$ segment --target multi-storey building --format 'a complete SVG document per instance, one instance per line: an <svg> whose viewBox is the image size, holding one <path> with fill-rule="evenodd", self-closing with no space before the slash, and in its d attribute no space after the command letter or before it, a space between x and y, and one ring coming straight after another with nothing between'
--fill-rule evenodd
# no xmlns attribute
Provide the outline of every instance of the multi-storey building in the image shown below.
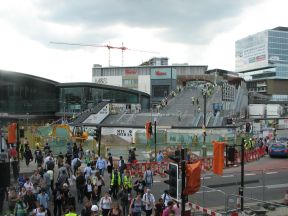
<svg viewBox="0 0 288 216"><path fill-rule="evenodd" d="M207 66L176 65L168 65L168 59L166 58L161 59L158 58L153 60L149 60L145 66L123 67L103 67L97 64L93 66L92 73L92 82L100 84L104 84L123 87L132 89L144 92L150 94L152 103L157 103L165 97L169 95L169 93L177 88L177 85L181 86L185 85L185 82L190 80L195 79L195 75L204 75L207 70Z"/></svg>
<svg viewBox="0 0 288 216"><path fill-rule="evenodd" d="M276 28L263 31L246 37L236 41L235 46L235 71L243 74L243 78L247 81L247 87L249 91L261 93L270 96L270 102L284 103L288 103L288 27L276 27Z"/></svg>

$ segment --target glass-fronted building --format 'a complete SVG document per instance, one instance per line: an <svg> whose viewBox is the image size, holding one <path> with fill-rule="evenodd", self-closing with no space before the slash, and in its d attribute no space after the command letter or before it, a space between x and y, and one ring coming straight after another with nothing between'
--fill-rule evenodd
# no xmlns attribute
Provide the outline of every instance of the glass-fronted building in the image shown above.
<svg viewBox="0 0 288 216"><path fill-rule="evenodd" d="M243 78L248 82L247 84L248 90L265 94L271 96L271 100L276 101L283 100L284 97L287 102L288 97L283 96L288 95L286 86L288 86L288 28L286 27L276 27L276 28L263 31L239 40L235 42L235 71L243 74ZM280 86L281 84L281 88L275 88ZM284 83L283 80L287 80Z"/></svg>
<svg viewBox="0 0 288 216"><path fill-rule="evenodd" d="M58 104L59 90L56 86L57 82L43 78L21 73L16 72L6 71L0 70L0 110L1 116L14 115L28 115L32 114L39 115L53 115L58 109Z"/></svg>
<svg viewBox="0 0 288 216"><path fill-rule="evenodd" d="M80 112L87 109L90 109L96 105L103 100L108 100L112 103L133 104L140 104L143 111L144 110L148 110L150 107L150 97L147 93L141 92L131 89L114 86L105 85L93 83L63 83L58 85L60 93L59 100L59 109L61 113L69 113Z"/></svg>
<svg viewBox="0 0 288 216"><path fill-rule="evenodd" d="M146 110L150 108L150 98L149 94L135 90L120 87L91 83L60 83L47 79L27 74L15 72L0 70L0 119L15 119L48 118L54 118L60 115L67 115L83 111L93 107L103 100L108 100L112 103L128 104L128 106L132 104L140 104L142 110Z"/></svg>

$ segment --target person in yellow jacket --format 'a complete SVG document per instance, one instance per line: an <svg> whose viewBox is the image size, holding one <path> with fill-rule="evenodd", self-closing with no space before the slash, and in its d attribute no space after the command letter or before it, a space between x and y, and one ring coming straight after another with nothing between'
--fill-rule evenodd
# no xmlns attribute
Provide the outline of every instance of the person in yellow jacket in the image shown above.
<svg viewBox="0 0 288 216"><path fill-rule="evenodd" d="M113 171L112 172L111 177L111 181L110 185L111 189L111 195L113 195L113 198L116 199L117 197L118 192L119 188L121 185L121 175L117 168L115 167Z"/></svg>
<svg viewBox="0 0 288 216"><path fill-rule="evenodd" d="M64 215L66 216L77 216L77 214L76 214L73 206L70 206L69 208L69 212Z"/></svg>
<svg viewBox="0 0 288 216"><path fill-rule="evenodd" d="M126 187L129 193L131 192L133 184L132 182L132 178L129 171L126 170L126 172L123 178L123 187Z"/></svg>

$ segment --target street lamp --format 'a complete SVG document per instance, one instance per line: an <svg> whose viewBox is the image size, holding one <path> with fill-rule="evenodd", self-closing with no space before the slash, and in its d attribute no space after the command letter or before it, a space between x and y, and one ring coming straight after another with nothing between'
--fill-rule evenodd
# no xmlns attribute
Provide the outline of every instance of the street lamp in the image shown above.
<svg viewBox="0 0 288 216"><path fill-rule="evenodd" d="M202 91L203 98L204 102L204 110L203 108L204 114L204 120L202 128L203 136L202 152L202 156L205 157L207 156L207 152L206 139L206 134L207 136L206 131L206 108L207 92L207 87L205 87Z"/></svg>

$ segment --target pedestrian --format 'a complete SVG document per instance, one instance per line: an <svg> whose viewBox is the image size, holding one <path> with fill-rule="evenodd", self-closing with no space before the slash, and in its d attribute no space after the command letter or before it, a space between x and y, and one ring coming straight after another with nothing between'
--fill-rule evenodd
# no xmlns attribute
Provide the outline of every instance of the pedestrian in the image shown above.
<svg viewBox="0 0 288 216"><path fill-rule="evenodd" d="M127 188L127 189L131 194L132 186L132 178L129 171L127 169L123 178L123 186Z"/></svg>
<svg viewBox="0 0 288 216"><path fill-rule="evenodd" d="M16 190L16 188L14 187L10 187L8 191L8 205L10 213L12 213L14 211L16 203L17 203L18 197Z"/></svg>
<svg viewBox="0 0 288 216"><path fill-rule="evenodd" d="M47 211L44 207L43 205L39 205L38 203L39 206L33 210L33 215L36 216L47 216Z"/></svg>
<svg viewBox="0 0 288 216"><path fill-rule="evenodd" d="M108 153L107 168L107 172L111 175L113 168L113 158L111 154L112 153Z"/></svg>
<svg viewBox="0 0 288 216"><path fill-rule="evenodd" d="M104 176L104 172L106 167L106 161L101 157L103 156L99 156L99 157L96 163L96 169L98 169L101 176Z"/></svg>
<svg viewBox="0 0 288 216"><path fill-rule="evenodd" d="M88 177L89 179L92 173L92 169L90 163L88 163L86 167L84 169L84 173L86 181L88 180Z"/></svg>
<svg viewBox="0 0 288 216"><path fill-rule="evenodd" d="M138 179L134 182L134 186L133 187L137 194L140 193L142 197L144 194L144 189L146 185L146 184L144 180L142 175L140 175L139 179Z"/></svg>
<svg viewBox="0 0 288 216"><path fill-rule="evenodd" d="M36 208L36 203L37 201L35 196L32 191L33 190L27 190L26 193L23 198L24 201L27 206L27 211L30 212L34 209Z"/></svg>
<svg viewBox="0 0 288 216"><path fill-rule="evenodd" d="M13 174L14 180L17 181L19 176L19 169L20 171L19 167L19 163L16 157L14 157L13 159L12 157L12 162L11 162Z"/></svg>
<svg viewBox="0 0 288 216"><path fill-rule="evenodd" d="M85 206L81 211L81 216L90 216L92 212L92 208L94 206L96 206L97 208L96 212L97 211L98 213L98 208L97 205L93 205L92 207L92 205L91 201L86 201ZM95 207L94 208L93 210L95 210Z"/></svg>
<svg viewBox="0 0 288 216"><path fill-rule="evenodd" d="M53 190L53 194L54 210L54 216L61 216L62 214L62 209L63 195L62 191L60 187L59 183L56 183L55 185L55 189Z"/></svg>
<svg viewBox="0 0 288 216"><path fill-rule="evenodd" d="M90 177L87 181L87 182L84 188L84 193L88 200L91 200L92 193L94 186L93 187Z"/></svg>
<svg viewBox="0 0 288 216"><path fill-rule="evenodd" d="M73 206L69 206L68 210L69 208L69 212L64 215L66 216L77 216L77 214L75 212L75 208Z"/></svg>
<svg viewBox="0 0 288 216"><path fill-rule="evenodd" d="M109 211L108 216L122 216L122 212L121 210L118 202L116 202L112 204L112 209Z"/></svg>
<svg viewBox="0 0 288 216"><path fill-rule="evenodd" d="M3 212L3 207L5 198L7 200L8 200L6 187L1 186L0 189L0 212Z"/></svg>
<svg viewBox="0 0 288 216"><path fill-rule="evenodd" d="M17 201L15 205L14 216L28 216L27 209L27 207L23 200L24 199L19 196L17 199Z"/></svg>
<svg viewBox="0 0 288 216"><path fill-rule="evenodd" d="M131 202L129 211L131 216L141 216L142 208L142 207L144 204L141 198L141 194L137 194L136 198L134 198Z"/></svg>
<svg viewBox="0 0 288 216"><path fill-rule="evenodd" d="M159 198L158 202L155 204L155 216L162 216L163 212L165 208L165 206L164 202L162 198Z"/></svg>
<svg viewBox="0 0 288 216"><path fill-rule="evenodd" d="M112 200L108 192L105 192L105 193L104 197L101 198L99 204L100 207L102 211L102 215L105 216L107 216L112 207Z"/></svg>
<svg viewBox="0 0 288 216"><path fill-rule="evenodd" d="M121 183L123 179L123 174L125 169L127 168L124 160L122 156L120 156L118 163L118 168L121 175Z"/></svg>
<svg viewBox="0 0 288 216"><path fill-rule="evenodd" d="M96 177L95 180L96 180L94 185L97 186L97 190L99 198L101 196L102 188L104 185L105 187L105 182L103 176L102 177L98 171L96 171L95 176Z"/></svg>
<svg viewBox="0 0 288 216"><path fill-rule="evenodd" d="M118 191L121 184L121 180L120 173L116 167L115 167L111 175L111 181L110 185L111 189L111 194L112 194L114 199L118 198L117 197Z"/></svg>
<svg viewBox="0 0 288 216"><path fill-rule="evenodd" d="M152 194L150 189L148 188L147 187L146 192L143 196L142 201L144 202L145 206L145 208L146 216L151 216L152 214L152 212L155 206L155 199L153 194Z"/></svg>
<svg viewBox="0 0 288 216"><path fill-rule="evenodd" d="M157 154L157 158L156 156L157 162L162 162L164 158L164 156L161 150L160 149L158 153Z"/></svg>
<svg viewBox="0 0 288 216"><path fill-rule="evenodd" d="M46 185L45 189L49 197L51 197L51 193L50 191L51 187L51 183L50 174L46 172L48 171L46 170L44 170L43 180L45 181L45 187Z"/></svg>
<svg viewBox="0 0 288 216"><path fill-rule="evenodd" d="M83 203L84 194L85 182L86 181L84 176L82 172L80 170L77 174L76 181L77 198L78 203L81 203L79 204Z"/></svg>
<svg viewBox="0 0 288 216"><path fill-rule="evenodd" d="M73 172L73 173L75 176L76 172L81 165L81 160L80 159L76 157L76 158L73 159L71 163L71 165Z"/></svg>
<svg viewBox="0 0 288 216"><path fill-rule="evenodd" d="M73 146L73 158L78 158L78 148L76 143L74 143Z"/></svg>
<svg viewBox="0 0 288 216"><path fill-rule="evenodd" d="M58 177L57 182L60 186L62 188L65 183L68 183L68 177L67 173L63 170L61 175Z"/></svg>
<svg viewBox="0 0 288 216"><path fill-rule="evenodd" d="M151 188L153 184L153 173L150 167L151 166L148 166L146 171L144 173L144 178L146 187L151 189Z"/></svg>
<svg viewBox="0 0 288 216"><path fill-rule="evenodd" d="M131 194L127 189L127 187L123 186L121 190L120 190L118 194L118 198L120 201L121 206L122 208L123 216L127 216L129 213L129 207L131 199Z"/></svg>
<svg viewBox="0 0 288 216"><path fill-rule="evenodd" d="M64 156L62 152L61 151L57 157L57 161L58 167L59 168L64 166Z"/></svg>
<svg viewBox="0 0 288 216"><path fill-rule="evenodd" d="M174 203L172 200L168 202L167 206L164 210L162 216L169 216L170 212L173 211L173 207Z"/></svg>
<svg viewBox="0 0 288 216"><path fill-rule="evenodd" d="M30 146L26 146L24 154L24 157L26 162L26 166L28 167L30 162L33 161L33 156L31 151L29 147Z"/></svg>
<svg viewBox="0 0 288 216"><path fill-rule="evenodd" d="M36 162L38 167L40 167L42 165L43 161L43 156L42 152L38 146L37 145L35 152L34 151L35 158L35 162Z"/></svg>
<svg viewBox="0 0 288 216"><path fill-rule="evenodd" d="M99 209L97 205L93 205L91 208L91 216L98 216L98 211ZM82 215L81 214L81 216L82 216ZM90 216L90 215L89 214L89 216Z"/></svg>
<svg viewBox="0 0 288 216"><path fill-rule="evenodd" d="M163 200L165 207L167 207L168 203L168 202L172 200L172 198L169 194L169 191L167 190L165 190L163 194L162 193L161 197Z"/></svg>
<svg viewBox="0 0 288 216"><path fill-rule="evenodd" d="M49 208L48 207L48 205L49 197L44 188L41 189L41 194L40 192L37 196L37 200L41 206L42 204L45 209Z"/></svg>

